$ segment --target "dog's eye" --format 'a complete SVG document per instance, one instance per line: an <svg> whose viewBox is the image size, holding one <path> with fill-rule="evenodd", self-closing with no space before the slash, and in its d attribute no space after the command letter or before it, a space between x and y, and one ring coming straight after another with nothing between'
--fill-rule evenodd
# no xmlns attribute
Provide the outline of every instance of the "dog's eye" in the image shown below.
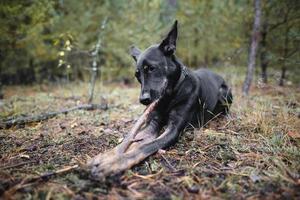
<svg viewBox="0 0 300 200"><path fill-rule="evenodd" d="M148 65L144 65L143 67L144 71L148 71L149 68Z"/></svg>
<svg viewBox="0 0 300 200"><path fill-rule="evenodd" d="M153 66L149 66L148 69L149 72L152 72L155 68Z"/></svg>

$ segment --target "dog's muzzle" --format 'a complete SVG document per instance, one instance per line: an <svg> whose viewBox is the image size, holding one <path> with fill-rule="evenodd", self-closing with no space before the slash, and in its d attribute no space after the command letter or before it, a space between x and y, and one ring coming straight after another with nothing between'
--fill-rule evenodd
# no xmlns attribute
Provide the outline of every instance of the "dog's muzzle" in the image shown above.
<svg viewBox="0 0 300 200"><path fill-rule="evenodd" d="M144 105L149 105L151 103L151 99L150 92L143 92L140 97L140 103L142 103Z"/></svg>

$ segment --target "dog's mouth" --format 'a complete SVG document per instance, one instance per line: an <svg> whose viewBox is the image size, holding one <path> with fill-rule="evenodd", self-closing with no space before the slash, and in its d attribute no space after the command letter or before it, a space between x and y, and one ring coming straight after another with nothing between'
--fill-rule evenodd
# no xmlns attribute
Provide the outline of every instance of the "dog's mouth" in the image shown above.
<svg viewBox="0 0 300 200"><path fill-rule="evenodd" d="M156 100L160 98L159 92L152 90L150 90L150 93L149 98L144 98L140 99L140 103L146 106L150 105L152 103Z"/></svg>
<svg viewBox="0 0 300 200"><path fill-rule="evenodd" d="M167 80L163 80L165 81L163 82L161 87L158 89L150 89L150 93L149 98L145 99L147 98L140 99L140 103L142 103L142 104L147 106L148 105L149 105L155 101L160 99L164 97L166 95L167 91L168 82Z"/></svg>
<svg viewBox="0 0 300 200"><path fill-rule="evenodd" d="M150 98L144 99L140 99L140 103L146 106L150 105L152 103L157 100L158 100L162 97L165 92L164 91L160 91L150 90Z"/></svg>
<svg viewBox="0 0 300 200"><path fill-rule="evenodd" d="M150 100L146 101L140 101L140 103L146 106L150 105L154 100Z"/></svg>

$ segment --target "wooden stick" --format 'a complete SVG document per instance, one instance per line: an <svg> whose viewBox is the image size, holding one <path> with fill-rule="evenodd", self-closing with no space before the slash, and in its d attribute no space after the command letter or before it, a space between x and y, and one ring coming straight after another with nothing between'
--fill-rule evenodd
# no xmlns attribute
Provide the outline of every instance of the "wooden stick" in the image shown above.
<svg viewBox="0 0 300 200"><path fill-rule="evenodd" d="M45 113L35 116L28 116L16 118L10 118L6 120L0 121L0 129L7 129L11 127L16 125L20 125L37 122L43 121L54 117L57 115L62 114L66 114L73 111L78 110L92 110L101 109L105 110L108 108L107 105L91 104L85 104L81 105L66 109L60 111Z"/></svg>
<svg viewBox="0 0 300 200"><path fill-rule="evenodd" d="M114 148L108 151L99 154L94 157L88 161L87 166L91 168L92 175L96 178L101 178L100 179L104 178L111 173L117 173L129 168L143 159L144 158L140 156L132 160L123 158L127 151L135 151L137 154L140 150L139 147L147 142L146 138L140 137L141 134L147 134L145 130L140 131L143 125L148 121L149 115L154 109L159 101L160 100L156 100L148 106L145 110L142 115L137 121L127 136L123 141L123 142L118 145ZM106 173L102 170L107 169L110 172ZM118 162L123 159L122 163L118 163ZM146 135L141 135L144 136Z"/></svg>
<svg viewBox="0 0 300 200"><path fill-rule="evenodd" d="M7 166L0 166L1 171L2 170L5 170L11 168L19 167L27 164L35 163L38 161L25 161L27 162L23 162L11 165Z"/></svg>
<svg viewBox="0 0 300 200"><path fill-rule="evenodd" d="M142 115L134 125L130 132L128 136L118 147L118 152L120 153L124 153L132 143L136 142L135 138L138 133L138 132L143 125L144 125L148 118L150 113L153 111L158 102L158 100L156 100L148 106Z"/></svg>
<svg viewBox="0 0 300 200"><path fill-rule="evenodd" d="M24 182L24 184L26 183L30 183L34 182L38 180L46 180L51 177L56 175L68 172L79 167L78 165L72 165L74 166L69 166L62 169L57 170L53 172L47 172L39 176L31 178Z"/></svg>

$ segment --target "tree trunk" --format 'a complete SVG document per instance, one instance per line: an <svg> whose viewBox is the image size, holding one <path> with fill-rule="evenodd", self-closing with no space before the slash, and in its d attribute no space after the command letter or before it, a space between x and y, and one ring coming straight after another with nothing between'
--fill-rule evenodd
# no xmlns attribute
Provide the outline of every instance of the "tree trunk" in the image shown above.
<svg viewBox="0 0 300 200"><path fill-rule="evenodd" d="M251 39L251 44L248 61L247 74L244 83L243 87L243 91L244 95L248 95L252 80L255 67L255 63L257 50L259 40L260 30L260 24L261 12L261 8L260 4L261 4L260 0L255 0L254 9L255 7L255 14L253 28Z"/></svg>
<svg viewBox="0 0 300 200"><path fill-rule="evenodd" d="M99 59L99 53L101 45L103 35L102 35L107 23L107 18L105 18L102 22L100 32L98 36L98 40L96 45L94 51L91 52L91 57L92 55L93 61L91 67L91 77L90 86L88 103L91 104L93 100L96 80L98 76L98 70L99 72L99 76L101 76L100 66L98 66L100 62Z"/></svg>
<svg viewBox="0 0 300 200"><path fill-rule="evenodd" d="M267 53L267 23L265 22L262 27L261 36L261 47L260 45L261 51L260 57L261 71L261 77L264 83L266 83L268 82L267 71L268 64Z"/></svg>
<svg viewBox="0 0 300 200"><path fill-rule="evenodd" d="M3 91L2 92L2 87L1 76L0 79L0 100L4 98Z"/></svg>
<svg viewBox="0 0 300 200"><path fill-rule="evenodd" d="M282 66L280 79L279 82L279 86L284 86L284 84L286 77L286 72L287 68L286 65L286 61L288 57L288 52L289 36L289 28L286 24L287 27L285 33L284 47L283 54ZM286 22L288 17L286 15Z"/></svg>
<svg viewBox="0 0 300 200"><path fill-rule="evenodd" d="M262 74L261 75L263 82L263 83L267 84L268 82L267 67L267 63L262 63L261 66Z"/></svg>
<svg viewBox="0 0 300 200"><path fill-rule="evenodd" d="M284 86L284 82L286 77L286 69L285 65L283 65L281 71L281 75L279 83L279 86Z"/></svg>
<svg viewBox="0 0 300 200"><path fill-rule="evenodd" d="M94 94L94 90L97 77L98 73L97 62L95 57L94 60L92 64L91 77L90 87L89 96L88 103L91 104L93 100Z"/></svg>

